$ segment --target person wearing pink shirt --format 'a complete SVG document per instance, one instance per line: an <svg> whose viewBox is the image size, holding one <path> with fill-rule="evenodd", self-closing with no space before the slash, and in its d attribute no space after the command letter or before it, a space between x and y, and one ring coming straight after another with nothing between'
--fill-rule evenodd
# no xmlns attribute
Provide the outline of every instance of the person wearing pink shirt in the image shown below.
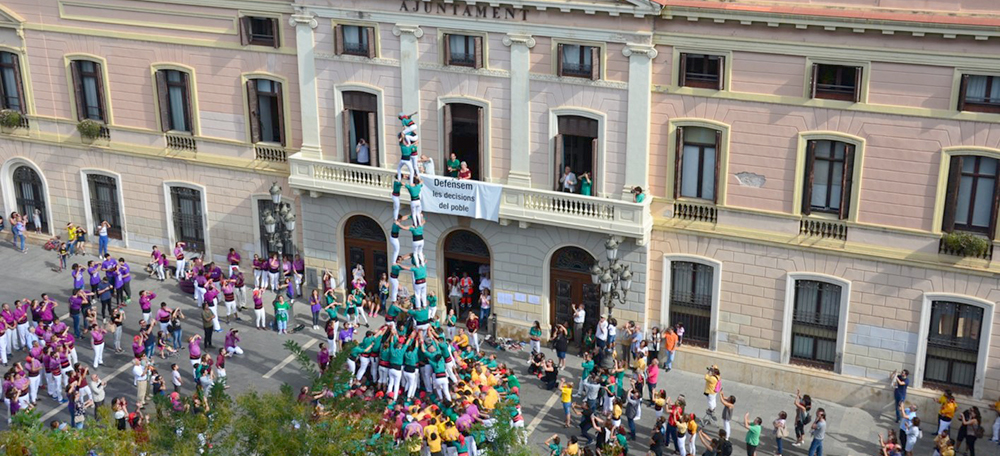
<svg viewBox="0 0 1000 456"><path fill-rule="evenodd" d="M230 248L227 257L227 261L229 265L229 277L232 277L238 269L241 261L241 256L234 248Z"/></svg>
<svg viewBox="0 0 1000 456"><path fill-rule="evenodd" d="M156 298L157 295L152 291L142 290L140 293L139 302L143 321L149 322L151 315L152 300Z"/></svg>
<svg viewBox="0 0 1000 456"><path fill-rule="evenodd" d="M165 333L169 333L168 328L170 322L172 310L168 308L165 302L161 302L160 309L157 311L156 318L160 326L160 331Z"/></svg>
<svg viewBox="0 0 1000 456"><path fill-rule="evenodd" d="M90 329L92 340L92 344L94 352L94 357L93 366L95 369L103 363L103 356L105 336L107 332L105 328L97 326L95 323Z"/></svg>
<svg viewBox="0 0 1000 456"><path fill-rule="evenodd" d="M173 251L173 254L176 259L176 266L175 277L178 281L182 280L185 271L185 267L186 263L184 255L184 247L187 245L183 242L177 242Z"/></svg>
<svg viewBox="0 0 1000 456"><path fill-rule="evenodd" d="M658 376L660 372L659 365L659 360L656 358L652 358L651 362L647 368L646 373L646 381L650 396L650 401L654 400L655 389L658 381Z"/></svg>
<svg viewBox="0 0 1000 456"><path fill-rule="evenodd" d="M193 368L199 363L202 355L202 349L201 345L202 337L199 335L194 335L189 338L188 341L189 358Z"/></svg>

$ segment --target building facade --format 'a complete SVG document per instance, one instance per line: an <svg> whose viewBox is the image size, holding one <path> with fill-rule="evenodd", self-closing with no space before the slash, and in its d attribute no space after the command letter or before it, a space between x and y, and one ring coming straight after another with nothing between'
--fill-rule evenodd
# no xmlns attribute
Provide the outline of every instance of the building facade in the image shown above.
<svg viewBox="0 0 1000 456"><path fill-rule="evenodd" d="M18 113L16 125L5 126L0 142L0 189L5 213L42 211L41 232L65 236L68 222L94 229L103 219L111 223L112 246L148 252L153 245L165 246L184 240L191 251L221 260L232 246L245 253L269 250L273 247L261 241L258 213L270 205L268 189L274 181L287 188L287 154L297 151L300 141L294 29L288 23L290 5L280 2L233 2L204 6L187 5L182 8L162 2L93 3L52 1L5 2L0 19L0 44L4 109ZM93 125L94 137L84 137L77 128L81 124Z"/></svg>

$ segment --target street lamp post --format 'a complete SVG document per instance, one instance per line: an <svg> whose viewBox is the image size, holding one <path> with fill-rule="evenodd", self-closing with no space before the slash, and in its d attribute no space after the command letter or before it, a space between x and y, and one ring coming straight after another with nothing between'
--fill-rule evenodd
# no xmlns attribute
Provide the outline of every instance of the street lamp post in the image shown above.
<svg viewBox="0 0 1000 456"><path fill-rule="evenodd" d="M283 265L284 257L283 253L285 246L282 240L286 235L290 238L294 230L296 222L291 205L287 202L282 202L281 188L275 181L270 188L269 193L276 212L269 208L264 210L260 215L266 233L268 245L272 251L277 249L279 256L279 262ZM293 321L293 314L290 309L289 321ZM280 220L281 226L277 226Z"/></svg>
<svg viewBox="0 0 1000 456"><path fill-rule="evenodd" d="M607 307L607 318L610 323L614 307L625 304L628 293L631 287L633 274L629 265L619 261L618 256L621 241L614 236L610 236L604 245L606 252L607 261L606 265L596 264L591 267L590 272L593 283L600 286L600 300L602 309ZM601 356L601 367L608 368L613 361L611 356ZM613 347L608 347L613 351Z"/></svg>

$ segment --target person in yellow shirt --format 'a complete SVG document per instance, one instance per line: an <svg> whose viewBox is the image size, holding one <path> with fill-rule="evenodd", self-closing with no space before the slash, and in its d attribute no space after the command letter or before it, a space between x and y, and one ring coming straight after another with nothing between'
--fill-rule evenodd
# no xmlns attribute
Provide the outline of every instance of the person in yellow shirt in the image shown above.
<svg viewBox="0 0 1000 456"><path fill-rule="evenodd" d="M428 426L424 428L424 435L425 441L432 456L442 456L442 440L438 428L436 418L431 418Z"/></svg>
<svg viewBox="0 0 1000 456"><path fill-rule="evenodd" d="M566 378L561 378L559 387L560 393L560 398L563 408L565 416L565 422L564 427L569 428L570 426L572 411L572 401L573 387L571 382L567 382Z"/></svg>
<svg viewBox="0 0 1000 456"><path fill-rule="evenodd" d="M455 336L454 341L459 347L462 351L469 347L469 336L465 332L463 328L459 334Z"/></svg>
<svg viewBox="0 0 1000 456"><path fill-rule="evenodd" d="M580 453L578 438L575 436L571 436L570 441L566 448L565 448L564 452L566 456L578 456Z"/></svg>
<svg viewBox="0 0 1000 456"><path fill-rule="evenodd" d="M939 410L939 426L936 434L939 434L945 430L949 429L957 409L957 404L953 393L949 390L945 390L944 394L940 397L938 402L942 405Z"/></svg>
<svg viewBox="0 0 1000 456"><path fill-rule="evenodd" d="M483 401L483 407L488 411L494 410L500 398L498 392L493 387L484 386L482 390L486 395Z"/></svg>
<svg viewBox="0 0 1000 456"><path fill-rule="evenodd" d="M75 226L71 223L67 223L66 227L67 233L67 245L70 255L74 255L77 237L77 230Z"/></svg>
<svg viewBox="0 0 1000 456"><path fill-rule="evenodd" d="M688 438L686 443L687 445L687 455L696 455L696 443L698 432L699 426L696 419L696 415L692 412L689 417L687 422L687 426Z"/></svg>
<svg viewBox="0 0 1000 456"><path fill-rule="evenodd" d="M705 419L716 420L714 413L717 403L717 392L720 380L720 372L717 366L714 365L706 369L705 382L704 395L706 396L708 406Z"/></svg>

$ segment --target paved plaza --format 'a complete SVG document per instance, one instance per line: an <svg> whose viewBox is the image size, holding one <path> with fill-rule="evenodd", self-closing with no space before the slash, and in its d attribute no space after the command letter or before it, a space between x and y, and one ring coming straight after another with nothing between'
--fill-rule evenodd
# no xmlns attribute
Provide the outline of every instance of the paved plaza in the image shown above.
<svg viewBox="0 0 1000 456"><path fill-rule="evenodd" d="M303 331L283 337L271 331L257 331L250 326L248 318L230 325L241 329L244 354L228 361L227 369L232 394L250 388L258 390L276 389L284 382L296 388L306 383L297 364L281 345L285 339L295 340L313 354L324 335L309 328L307 307L297 300L294 310L294 322L308 325ZM33 239L27 254L18 253L5 241L0 248L0 262L9 266L0 286L0 301L7 302L26 297L35 298L42 292L47 292L60 304L56 314L66 319L71 279L68 271L55 272L56 254L41 249L39 239ZM542 389L539 382L527 373L526 352L500 352L500 359L517 370L522 380L521 398L531 446L541 455L546 453L542 442L553 434L562 435L564 442L578 433L578 419L570 429L562 427L562 410L556 393ZM817 401L813 409L824 406L830 419L824 453L831 455L872 455L876 450L877 433L897 428L892 424L891 404L885 405L882 416L874 416L860 410ZM723 372L724 391L737 397L733 424L734 454L744 454L742 416L749 411L751 419L759 415L765 422L759 450L761 455L773 454L775 449L770 423L782 409L793 416L794 391L774 391L727 381ZM122 355L106 350L105 364L95 371L108 383L108 396L134 397L135 389L132 384L130 343L140 316L137 298L128 307ZM185 336L203 333L193 298L181 292L173 279L162 282L151 280L143 270L145 258L126 255L135 270L132 291L137 296L140 290L151 290L157 294L155 304L165 300L170 307L179 307L189 315L183 326ZM705 408L701 375L674 370L660 375L659 388L665 388L671 398L683 393L688 399L689 409L700 416ZM638 424L638 440L632 444L631 454L644 454L655 415L651 408L645 406ZM69 414L65 405L59 405L42 393L37 407L45 420L68 420ZM931 455L931 428L936 421L932 411L923 411L925 434L914 454ZM168 372L170 363L177 363L186 375L191 369L185 349L175 357L162 360L157 356L154 361L162 374ZM567 359L568 368L561 375L577 381L581 359L571 354ZM80 363L92 364L93 359L89 339L77 344ZM977 454L998 455L998 447L985 439L979 443ZM785 454L796 455L807 454L808 438L805 446L794 447L786 439ZM95 257L75 256L69 262L84 262ZM986 412L984 416L991 425L995 414ZM714 435L719 427L711 424L709 431ZM13 360L23 360L24 353L17 353ZM192 386L186 384L182 392L189 394ZM217 347L222 345L222 334L218 334ZM545 348L547 355L555 356L551 349ZM373 329L382 319L372 322ZM266 303L273 297L269 292ZM682 349L677 356L685 356Z"/></svg>

